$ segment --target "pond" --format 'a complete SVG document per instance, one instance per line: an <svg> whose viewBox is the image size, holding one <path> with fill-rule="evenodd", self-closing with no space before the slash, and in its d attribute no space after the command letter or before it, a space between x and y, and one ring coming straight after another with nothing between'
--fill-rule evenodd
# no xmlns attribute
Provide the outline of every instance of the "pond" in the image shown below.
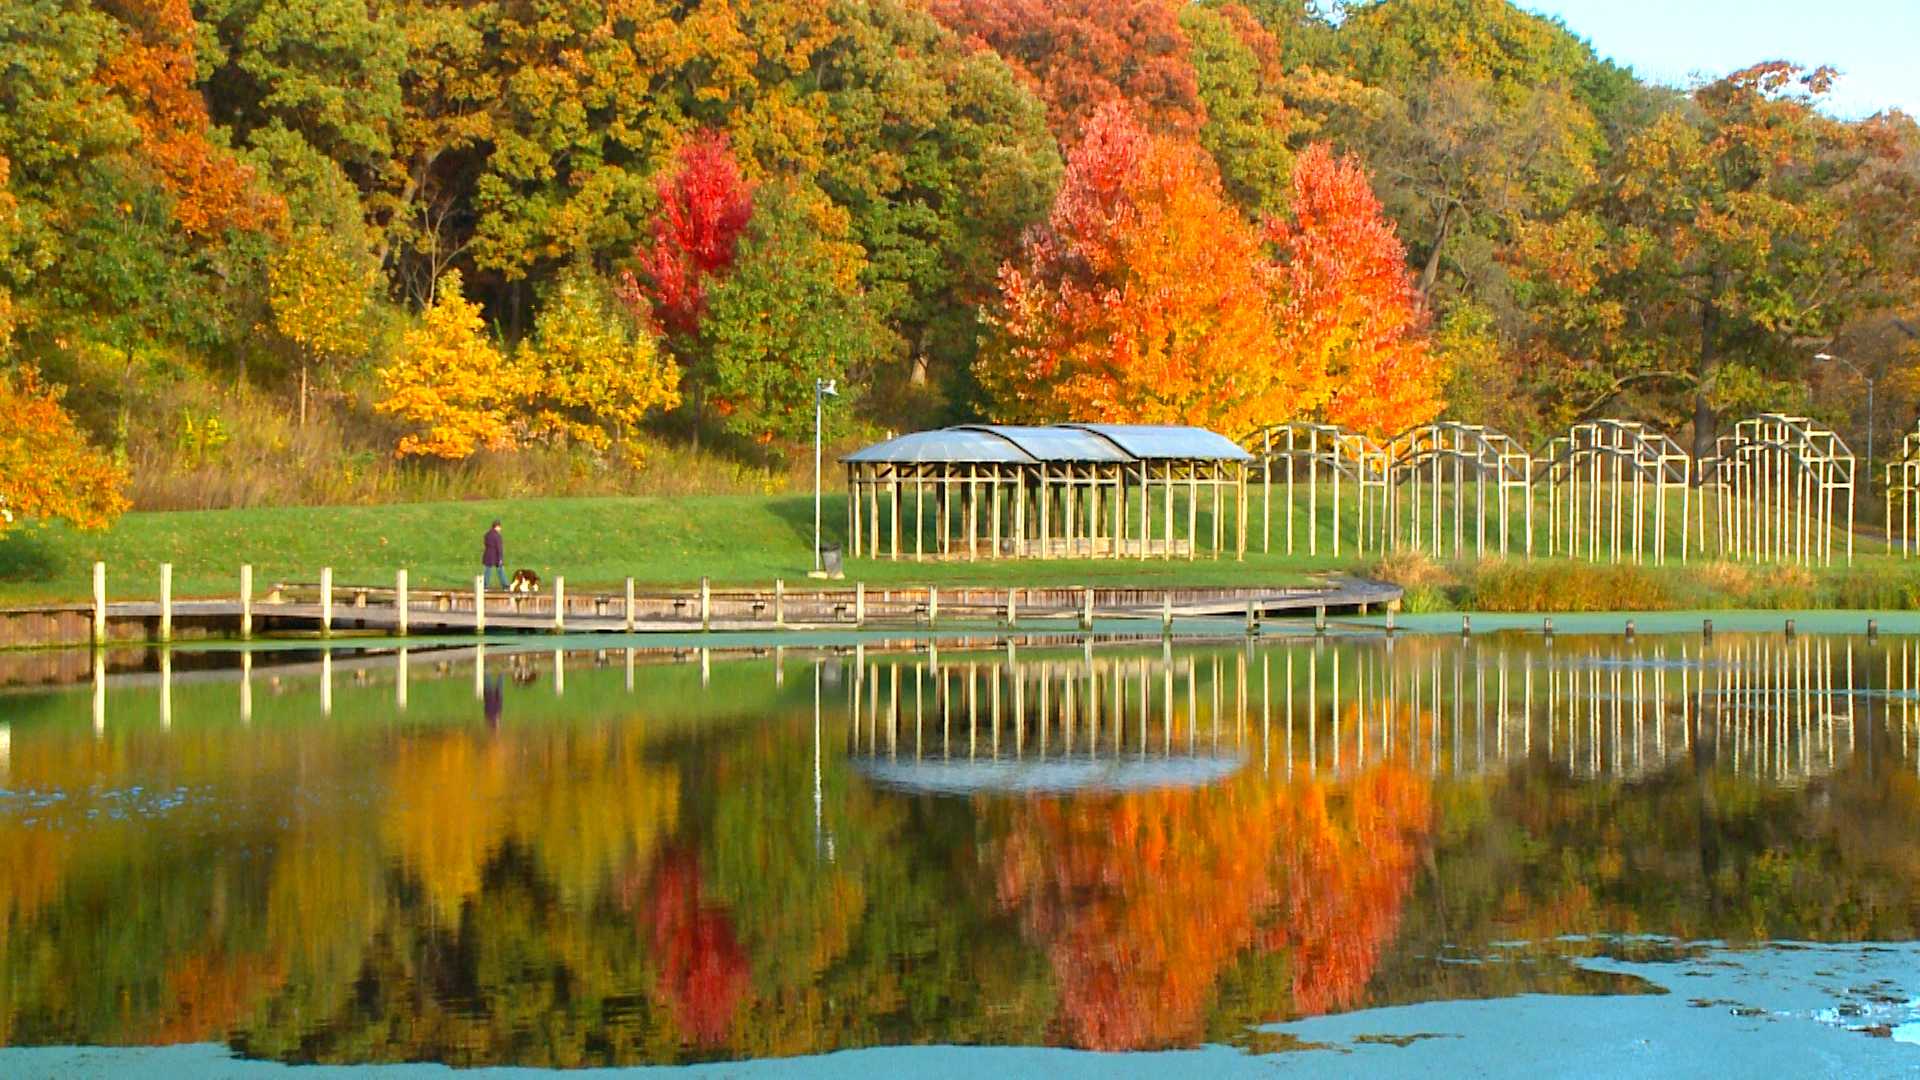
<svg viewBox="0 0 1920 1080"><path fill-rule="evenodd" d="M1580 636L1513 633L1201 641L1045 638L718 649L562 639L543 646L129 653L73 685L0 694L0 1048L0 1074L142 1067L194 1076L259 1063L599 1066L753 1060L774 1071L1029 1071L1176 1064L1217 1073L1281 1064L1316 1071L1523 1068L1516 1044L1628 1067L1741 1060L1840 1071L1920 1071L1920 954L1910 949L1920 911L1920 648L1912 638L1766 633ZM1122 1060L1072 1051L1154 1051Z"/></svg>

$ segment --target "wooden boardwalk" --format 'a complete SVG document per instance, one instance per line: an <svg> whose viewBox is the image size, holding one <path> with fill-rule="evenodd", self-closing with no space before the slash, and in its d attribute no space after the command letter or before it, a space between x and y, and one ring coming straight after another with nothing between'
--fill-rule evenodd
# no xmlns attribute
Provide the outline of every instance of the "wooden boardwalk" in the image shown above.
<svg viewBox="0 0 1920 1080"><path fill-rule="evenodd" d="M475 591L412 588L403 595L398 587L279 582L258 598L111 601L104 608L104 638L110 642L290 635L445 636L461 635L719 633L1040 626L1063 623L1083 627L1120 620L1153 623L1201 619L1263 620L1371 610L1399 600L1400 588L1379 582L1343 578L1320 587L1256 588L1143 588L1120 586L1024 588L928 588L738 589L673 592L565 592L558 607L552 592L528 595L487 592L477 618ZM93 636L96 613L90 604L0 610L0 645L87 644Z"/></svg>

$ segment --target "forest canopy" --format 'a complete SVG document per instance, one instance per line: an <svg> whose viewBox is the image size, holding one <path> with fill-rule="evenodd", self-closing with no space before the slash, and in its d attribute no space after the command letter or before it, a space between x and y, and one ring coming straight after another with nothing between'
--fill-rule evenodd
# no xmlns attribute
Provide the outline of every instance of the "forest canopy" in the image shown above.
<svg viewBox="0 0 1920 1080"><path fill-rule="evenodd" d="M690 445L762 467L810 436L812 381L833 377L849 392L832 420L840 436L972 419L1134 418L1212 424L1235 436L1251 425L1312 417L1384 434L1442 414L1499 427L1534 445L1576 419L1625 416L1704 443L1726 417L1765 407L1813 412L1854 435L1875 423L1889 446L1914 408L1920 133L1902 113L1841 120L1824 106L1835 72L1769 61L1684 90L1648 85L1558 23L1492 0L913 0L13 0L0 19L0 365L68 413L139 507L378 499L498 484L486 461L546 462L554 484L623 489L659 454ZM1879 417L1858 411L1848 373L1809 366L1827 348L1885 380ZM68 516L91 522L116 503L95 493Z"/></svg>

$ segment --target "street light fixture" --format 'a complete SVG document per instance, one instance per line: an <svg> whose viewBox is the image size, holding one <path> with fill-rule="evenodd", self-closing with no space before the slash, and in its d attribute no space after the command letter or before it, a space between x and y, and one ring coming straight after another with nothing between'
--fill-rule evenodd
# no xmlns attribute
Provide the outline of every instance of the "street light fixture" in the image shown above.
<svg viewBox="0 0 1920 1080"><path fill-rule="evenodd" d="M1870 499L1873 482L1874 444L1874 397L1876 378L1868 371L1844 357L1826 352L1818 352L1813 357L1813 361L1825 363L1837 362L1844 365L1865 381L1867 388L1866 485Z"/></svg>
<svg viewBox="0 0 1920 1080"><path fill-rule="evenodd" d="M822 556L822 513L821 509L822 437L823 401L824 397L837 397L836 380L823 380L815 379L814 385L815 423L814 532L813 554L814 558L812 574L816 576L824 575Z"/></svg>

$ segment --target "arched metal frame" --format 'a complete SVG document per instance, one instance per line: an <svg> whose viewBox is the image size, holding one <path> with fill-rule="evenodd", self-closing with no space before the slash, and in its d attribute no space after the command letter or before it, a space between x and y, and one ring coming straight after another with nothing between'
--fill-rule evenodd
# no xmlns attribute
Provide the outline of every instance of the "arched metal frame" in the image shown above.
<svg viewBox="0 0 1920 1080"><path fill-rule="evenodd" d="M1434 422L1405 431L1388 442L1387 515L1388 543L1404 545L1437 558L1447 556L1447 533L1452 535L1451 555L1458 558L1468 549L1464 523L1470 494L1474 509L1473 551L1479 559L1488 554L1489 495L1495 502L1497 554L1509 555L1516 499L1522 511L1524 554L1533 554L1532 456L1509 436L1484 426L1450 422ZM1444 506L1451 499L1452 530L1445 529Z"/></svg>
<svg viewBox="0 0 1920 1080"><path fill-rule="evenodd" d="M1338 557L1342 546L1345 478L1354 494L1355 520L1353 530L1356 554L1365 555L1370 531L1376 537L1376 547L1385 543L1388 500L1389 452L1366 436L1329 423L1290 422L1262 428L1241 442L1253 454L1263 493L1261 530L1263 553L1272 551L1272 516L1276 468L1283 486L1286 554L1296 551L1296 492L1303 470L1307 496L1307 554L1318 555L1320 493L1323 477L1331 493L1331 553Z"/></svg>
<svg viewBox="0 0 1920 1080"><path fill-rule="evenodd" d="M1699 474L1703 489L1697 512L1704 544L1706 491L1715 495L1716 537L1719 555L1726 558L1833 565L1833 535L1840 499L1845 494L1846 563L1852 563L1855 457L1839 435L1802 417L1768 412L1736 423L1733 433L1717 439L1715 455L1699 462Z"/></svg>
<svg viewBox="0 0 1920 1080"><path fill-rule="evenodd" d="M1902 557L1910 557L1920 546L1920 425L1903 437L1899 458L1885 465L1885 492L1889 546L1894 547ZM1897 517L1895 513L1896 497L1900 506Z"/></svg>
<svg viewBox="0 0 1920 1080"><path fill-rule="evenodd" d="M1608 561L1665 564L1667 551L1667 512L1672 492L1680 492L1680 560L1685 562L1689 549L1692 458L1669 437L1638 422L1606 419L1578 424L1550 442L1538 457L1536 479L1545 481L1549 493L1547 554Z"/></svg>

